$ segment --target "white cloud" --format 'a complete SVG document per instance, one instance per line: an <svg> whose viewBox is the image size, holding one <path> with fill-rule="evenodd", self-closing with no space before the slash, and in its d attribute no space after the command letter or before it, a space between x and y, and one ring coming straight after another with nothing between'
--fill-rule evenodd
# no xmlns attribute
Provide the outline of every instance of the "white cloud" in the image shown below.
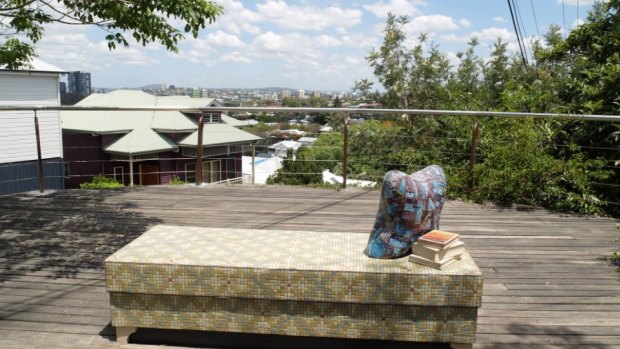
<svg viewBox="0 0 620 349"><path fill-rule="evenodd" d="M388 13L392 13L397 16L404 15L410 16L414 16L422 14L422 11L418 9L418 5L426 5L426 1L412 0L389 0L388 2L384 1L379 1L374 3L370 5L363 5L364 9L374 14L378 17L383 18L387 17Z"/></svg>
<svg viewBox="0 0 620 349"><path fill-rule="evenodd" d="M205 55L204 53L196 50L191 50L186 52L184 51L179 52L178 56L170 54L171 57L175 57L187 60L188 61L194 63L200 63L202 59L204 59Z"/></svg>
<svg viewBox="0 0 620 349"><path fill-rule="evenodd" d="M341 41L338 39L332 36L326 35L321 35L316 38L316 40L317 46L322 47L328 48L333 47L337 47L341 45Z"/></svg>
<svg viewBox="0 0 620 349"><path fill-rule="evenodd" d="M516 37L514 33L505 28L489 27L491 28L486 28L481 31L475 31L470 34L469 37L473 37L473 36L477 37L480 41L485 42L489 42L496 41L499 37L504 41L512 41L516 39Z"/></svg>
<svg viewBox="0 0 620 349"><path fill-rule="evenodd" d="M219 58L220 61L225 62L231 62L235 63L248 64L252 63L252 60L246 57L242 56L240 52L236 51L223 55Z"/></svg>
<svg viewBox="0 0 620 349"><path fill-rule="evenodd" d="M492 18L494 19L493 20L496 22L500 22L499 23L507 21L506 20L506 19L500 16L496 16Z"/></svg>
<svg viewBox="0 0 620 349"><path fill-rule="evenodd" d="M585 21L581 19L577 19L575 20L574 20L572 24L572 28L576 28L580 26L585 23Z"/></svg>
<svg viewBox="0 0 620 349"><path fill-rule="evenodd" d="M206 42L211 45L223 47L240 48L245 47L245 45L237 36L232 34L228 34L222 31L218 30L218 31L210 33L206 36Z"/></svg>
<svg viewBox="0 0 620 349"><path fill-rule="evenodd" d="M486 28L481 31L474 31L469 34L465 35L459 35L451 34L441 35L440 39L447 42L458 43L466 43L470 41L472 37L476 37L480 42L487 43L492 43L496 41L499 37L505 42L511 42L516 40L514 33L504 28L489 27L491 28Z"/></svg>
<svg viewBox="0 0 620 349"><path fill-rule="evenodd" d="M415 17L405 26L405 30L410 33L429 33L438 32L453 31L458 29L458 25L454 21L453 19L447 16L443 15L424 15Z"/></svg>
<svg viewBox="0 0 620 349"><path fill-rule="evenodd" d="M379 36L375 36L362 34L358 33L359 34L351 34L342 36L340 39L343 45L351 47L371 47L376 46L379 40Z"/></svg>
<svg viewBox="0 0 620 349"><path fill-rule="evenodd" d="M227 32L239 35L244 31L257 35L261 29L254 25L262 20L260 15L246 8L241 1L233 0L218 0L217 3L224 7L224 14L217 19L214 25L211 26L214 28L224 28Z"/></svg>
<svg viewBox="0 0 620 349"><path fill-rule="evenodd" d="M246 23L242 23L241 28L246 32L247 32L251 34L257 35L261 33L261 29L257 26Z"/></svg>
<svg viewBox="0 0 620 349"><path fill-rule="evenodd" d="M273 23L283 28L289 29L322 30L328 28L349 28L361 23L362 14L360 10L354 9L344 9L337 7L329 7L325 8L290 6L284 1L280 0L266 0L268 1L256 5L257 10L261 20Z"/></svg>
<svg viewBox="0 0 620 349"><path fill-rule="evenodd" d="M272 51L282 51L285 49L284 42L284 37L278 34L273 33L272 31L268 31L259 35L254 39L253 46L259 50Z"/></svg>
<svg viewBox="0 0 620 349"><path fill-rule="evenodd" d="M454 67L458 66L460 64L460 60L457 55L453 52L447 52L446 55L446 57L450 65Z"/></svg>
<svg viewBox="0 0 620 349"><path fill-rule="evenodd" d="M461 18L459 22L461 26L466 27L470 27L472 24L469 20L465 18Z"/></svg>
<svg viewBox="0 0 620 349"><path fill-rule="evenodd" d="M126 48L119 45L116 50L109 51L106 40L90 40L86 34L88 27L69 27L72 29L67 31L67 26L59 24L45 26L45 36L36 45L37 54L45 61L68 70L76 70L97 71L110 66L131 65L135 66L142 65L155 65L160 62L146 53L156 51L160 46L154 45L148 49L136 44Z"/></svg>

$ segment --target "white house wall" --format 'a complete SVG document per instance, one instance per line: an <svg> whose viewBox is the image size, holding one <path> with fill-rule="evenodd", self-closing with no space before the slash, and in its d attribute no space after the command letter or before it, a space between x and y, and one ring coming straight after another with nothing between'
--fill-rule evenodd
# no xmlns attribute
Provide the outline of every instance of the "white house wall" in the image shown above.
<svg viewBox="0 0 620 349"><path fill-rule="evenodd" d="M0 105L21 106L59 106L58 74L18 73L0 72ZM18 162L37 159L37 154L34 123L34 112L30 111L10 112L0 112L0 163ZM62 138L59 114L57 111L38 111L37 115L39 120L42 154L43 158L62 158Z"/></svg>

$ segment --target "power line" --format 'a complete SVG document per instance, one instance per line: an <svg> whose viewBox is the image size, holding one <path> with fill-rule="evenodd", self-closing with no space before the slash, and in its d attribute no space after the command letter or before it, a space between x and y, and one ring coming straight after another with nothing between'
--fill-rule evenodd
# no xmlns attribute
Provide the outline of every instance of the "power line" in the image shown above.
<svg viewBox="0 0 620 349"><path fill-rule="evenodd" d="M562 0L562 11L563 19L564 35L565 39L567 35L566 27L566 23L565 8L565 2L566 1Z"/></svg>
<svg viewBox="0 0 620 349"><path fill-rule="evenodd" d="M528 66L526 56L524 50L519 33L519 29L518 29L512 6L511 0L507 0L508 5L515 32L521 53L521 54L523 61L524 66L526 67Z"/></svg>
<svg viewBox="0 0 620 349"><path fill-rule="evenodd" d="M518 4L518 1L513 0L513 4L516 10L517 27L519 28L521 38L523 42L524 49L527 57L528 52L527 51L526 40L528 37L528 35L525 29L524 21L523 21Z"/></svg>
<svg viewBox="0 0 620 349"><path fill-rule="evenodd" d="M539 26L537 20L536 12L535 9L533 0L530 0L532 10L533 14L534 22L535 22L536 30L538 37L540 37Z"/></svg>

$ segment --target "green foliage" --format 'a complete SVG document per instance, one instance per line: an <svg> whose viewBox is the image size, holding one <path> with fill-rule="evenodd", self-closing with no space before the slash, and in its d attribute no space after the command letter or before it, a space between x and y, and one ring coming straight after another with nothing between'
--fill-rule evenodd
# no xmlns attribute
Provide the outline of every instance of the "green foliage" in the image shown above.
<svg viewBox="0 0 620 349"><path fill-rule="evenodd" d="M619 202L620 189L600 183L620 183L620 171L612 171L620 162L617 151L620 139L620 127L617 123L552 120L472 119L449 117L408 116L382 123L368 122L350 129L350 169L352 177L377 180L389 169L411 172L434 163L444 167L450 184L449 197L472 200L537 205L559 210L593 214L620 214L620 208L605 202ZM620 0L596 4L587 21L563 40L559 26L552 26L544 38L545 43L533 42L533 63L526 68L520 58L508 54L507 43L499 39L493 46L489 60L483 61L476 53L478 39L472 38L467 49L457 54L459 61L455 68L450 67L445 56L435 44L425 45L427 37L421 34L413 48L407 46L408 39L403 28L408 22L408 17L387 16L383 44L369 53L367 60L385 91L383 102L387 107L402 108L536 112L556 112L620 114ZM472 127L474 123L480 124L480 137L476 151L476 165L472 174L469 168ZM468 178L474 179L472 188Z"/></svg>
<svg viewBox="0 0 620 349"><path fill-rule="evenodd" d="M182 179L177 176L173 176L173 177L169 183L170 185L174 186L178 186L188 184L188 182Z"/></svg>
<svg viewBox="0 0 620 349"><path fill-rule="evenodd" d="M102 175L97 175L99 176L94 176L90 183L84 183L80 184L80 189L106 189L121 188L125 186L112 178L106 177Z"/></svg>
<svg viewBox="0 0 620 349"><path fill-rule="evenodd" d="M308 185L323 185L322 172L327 169L333 171L342 160L343 139L340 133L333 132L321 135L312 147L301 146L295 155L289 150L287 157L283 162L282 167L272 176L268 177L267 184Z"/></svg>
<svg viewBox="0 0 620 349"><path fill-rule="evenodd" d="M128 46L129 42L125 35L130 34L135 40L143 45L151 43L159 43L172 52L178 52L178 42L184 38L184 33L189 33L196 39L199 30L214 22L223 10L221 6L206 0L162 0L158 1L142 0L127 1L107 0L73 0L43 1L11 0L0 0L0 18L10 18L10 21L0 24L0 36L7 38L0 46L0 66L5 65L10 69L17 69L26 65L35 54L33 47L44 35L44 25L48 23L58 23L74 25L89 25L98 27L109 33L105 38L109 49L115 49L117 45ZM170 16L184 22L183 31L178 30L169 23ZM32 42L22 41L22 35Z"/></svg>
<svg viewBox="0 0 620 349"><path fill-rule="evenodd" d="M307 107L320 108L324 108L329 106L329 101L327 98L319 97L302 98L292 97L284 97L281 102L283 107Z"/></svg>

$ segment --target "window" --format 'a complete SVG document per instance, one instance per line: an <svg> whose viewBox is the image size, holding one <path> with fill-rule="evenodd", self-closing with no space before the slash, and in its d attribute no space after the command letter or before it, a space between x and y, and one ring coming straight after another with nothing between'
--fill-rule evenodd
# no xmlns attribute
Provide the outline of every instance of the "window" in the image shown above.
<svg viewBox="0 0 620 349"><path fill-rule="evenodd" d="M204 123L220 123L221 121L221 113L219 112L203 112L202 115L204 119Z"/></svg>
<svg viewBox="0 0 620 349"><path fill-rule="evenodd" d="M203 182L209 183L213 183L221 181L221 175L220 160L214 160L212 161L206 161L202 163L203 177Z"/></svg>
<svg viewBox="0 0 620 349"><path fill-rule="evenodd" d="M182 150L182 155L185 156L192 157L196 157L196 148L191 148L183 147Z"/></svg>
<svg viewBox="0 0 620 349"><path fill-rule="evenodd" d="M70 177L70 164L68 163L63 163L63 174L64 178L69 179Z"/></svg>
<svg viewBox="0 0 620 349"><path fill-rule="evenodd" d="M114 179L118 182L124 185L124 169L122 166L118 166L113 168Z"/></svg>
<svg viewBox="0 0 620 349"><path fill-rule="evenodd" d="M236 159L234 158L230 158L226 159L226 179L231 179L241 177L241 174L237 171L236 164Z"/></svg>
<svg viewBox="0 0 620 349"><path fill-rule="evenodd" d="M195 168L196 170L195 163L186 163L185 166L185 180L192 183L196 181L196 173Z"/></svg>

